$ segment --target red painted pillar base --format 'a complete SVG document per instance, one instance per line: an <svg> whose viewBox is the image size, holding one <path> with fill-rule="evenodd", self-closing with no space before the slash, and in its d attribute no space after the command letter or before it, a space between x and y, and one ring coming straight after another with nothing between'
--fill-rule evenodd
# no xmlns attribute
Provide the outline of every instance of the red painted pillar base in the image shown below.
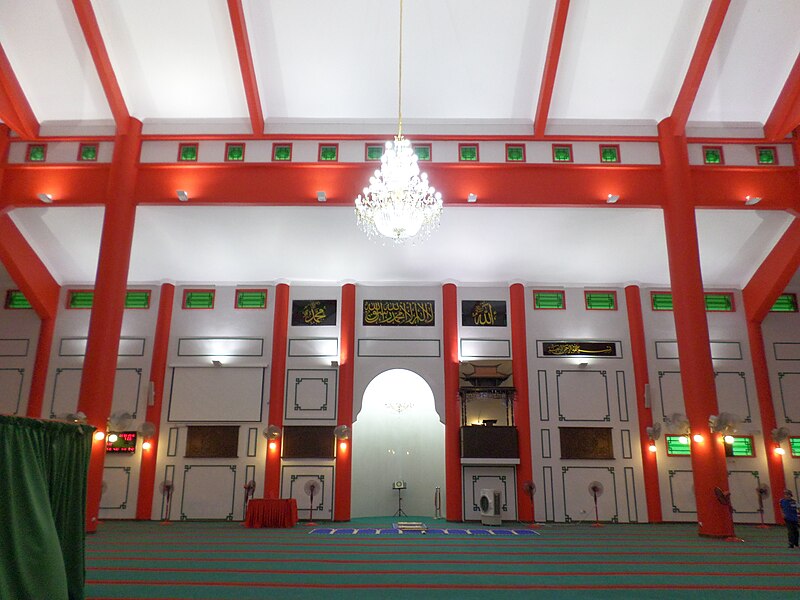
<svg viewBox="0 0 800 600"><path fill-rule="evenodd" d="M457 288L455 284L445 284L442 289L443 299L443 348L445 427L445 475L446 497L445 516L448 521L463 521L462 502L462 478L460 438L461 418L459 393L458 317Z"/></svg>

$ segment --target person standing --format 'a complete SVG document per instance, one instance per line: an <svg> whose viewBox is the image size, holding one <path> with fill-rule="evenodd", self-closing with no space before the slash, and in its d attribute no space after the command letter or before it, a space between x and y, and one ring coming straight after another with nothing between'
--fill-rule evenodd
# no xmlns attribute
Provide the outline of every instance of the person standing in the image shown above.
<svg viewBox="0 0 800 600"><path fill-rule="evenodd" d="M788 534L788 548L794 548L798 547L798 508L796 502L793 497L793 493L788 489L784 491L784 496L780 501L780 506L782 511Z"/></svg>

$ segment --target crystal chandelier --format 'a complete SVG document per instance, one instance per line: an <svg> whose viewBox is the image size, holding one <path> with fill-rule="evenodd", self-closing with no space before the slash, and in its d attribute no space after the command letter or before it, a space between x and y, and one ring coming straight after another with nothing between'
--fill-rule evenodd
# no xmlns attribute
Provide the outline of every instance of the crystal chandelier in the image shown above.
<svg viewBox="0 0 800 600"><path fill-rule="evenodd" d="M403 29L403 0L400 0L400 37L398 99L398 133L394 140L386 143L386 148L381 160L381 166L369 180L369 184L355 200L355 209L358 226L370 237L379 237L397 244L423 240L438 227L442 209L442 195L428 184L427 174L420 172L417 157L410 143L402 134L402 51Z"/></svg>

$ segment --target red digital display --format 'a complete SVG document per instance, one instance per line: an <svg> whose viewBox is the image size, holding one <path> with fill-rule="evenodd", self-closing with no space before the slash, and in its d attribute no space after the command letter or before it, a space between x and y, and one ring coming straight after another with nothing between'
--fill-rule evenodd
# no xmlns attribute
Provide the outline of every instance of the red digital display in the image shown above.
<svg viewBox="0 0 800 600"><path fill-rule="evenodd" d="M137 438L137 432L117 432L115 433L109 433L106 439L106 453L134 453L136 448ZM116 440L112 442L110 438L113 434L117 436Z"/></svg>

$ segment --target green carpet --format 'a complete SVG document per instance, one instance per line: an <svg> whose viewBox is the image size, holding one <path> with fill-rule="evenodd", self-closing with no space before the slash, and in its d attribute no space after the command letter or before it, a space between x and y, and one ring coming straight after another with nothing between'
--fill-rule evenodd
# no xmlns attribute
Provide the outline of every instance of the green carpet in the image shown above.
<svg viewBox="0 0 800 600"><path fill-rule="evenodd" d="M153 522L104 522L97 533L87 539L87 599L185 599L226 600L314 598L326 599L353 598L524 598L665 598L675 591L680 598L750 598L785 597L796 594L800 552L786 548L785 529L737 526L737 534L745 539L744 544L697 537L695 524L609 525L598 529L588 525L556 524L540 527L540 536L313 535L302 524L293 529L246 529L238 523L202 522L174 523L165 527ZM391 518L336 523L336 527L391 527ZM463 527L467 526L411 516L407 519L426 521L430 527ZM505 528L521 525L505 523Z"/></svg>

